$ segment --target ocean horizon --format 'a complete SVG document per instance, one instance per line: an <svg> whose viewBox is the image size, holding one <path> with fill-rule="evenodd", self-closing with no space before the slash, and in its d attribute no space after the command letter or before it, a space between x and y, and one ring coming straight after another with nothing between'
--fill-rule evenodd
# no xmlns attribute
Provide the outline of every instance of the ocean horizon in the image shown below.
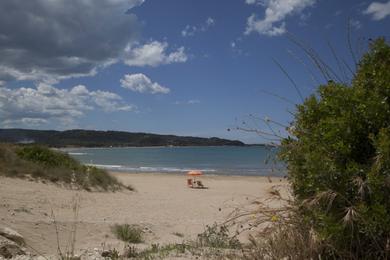
<svg viewBox="0 0 390 260"><path fill-rule="evenodd" d="M276 176L280 177L285 175L285 169L283 164L276 159L277 147L259 146L247 146L243 147L235 146L187 146L183 147L121 147L99 148L71 148L61 149L84 164L91 165L111 171L127 172L134 173L175 173L180 174L192 170L200 170L207 175L227 175L250 176Z"/></svg>

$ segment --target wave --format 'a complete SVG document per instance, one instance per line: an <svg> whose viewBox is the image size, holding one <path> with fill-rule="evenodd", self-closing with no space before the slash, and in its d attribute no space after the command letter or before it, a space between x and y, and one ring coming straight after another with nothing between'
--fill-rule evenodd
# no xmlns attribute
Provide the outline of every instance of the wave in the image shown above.
<svg viewBox="0 0 390 260"><path fill-rule="evenodd" d="M121 165L115 165L95 164L87 164L87 165L105 169L110 170L114 170L132 172L187 172L193 170L200 170L204 172L214 172L218 171L214 169L204 168L204 169L186 168L164 167L151 167L145 166L137 167L133 167Z"/></svg>
<svg viewBox="0 0 390 260"><path fill-rule="evenodd" d="M208 175L213 176L223 175L228 176L264 176L283 177L287 175L286 171L281 169L276 171L271 169L222 169L198 168L188 168L166 167L150 167L148 166L134 167L123 165L118 165L96 164L85 164L110 171L124 172L135 173L185 173L192 170L199 170L203 172Z"/></svg>
<svg viewBox="0 0 390 260"><path fill-rule="evenodd" d="M165 167L140 167L136 169L138 169L141 171L147 171L156 172L160 171L165 172L187 172L193 170L200 170L206 172L214 172L217 170L213 169L204 168L206 169L185 168Z"/></svg>
<svg viewBox="0 0 390 260"><path fill-rule="evenodd" d="M87 164L85 165L91 166L98 167L96 168L111 169L120 169L124 166L120 165L111 165L95 164Z"/></svg>
<svg viewBox="0 0 390 260"><path fill-rule="evenodd" d="M88 155L88 153L76 152L68 152L69 155Z"/></svg>

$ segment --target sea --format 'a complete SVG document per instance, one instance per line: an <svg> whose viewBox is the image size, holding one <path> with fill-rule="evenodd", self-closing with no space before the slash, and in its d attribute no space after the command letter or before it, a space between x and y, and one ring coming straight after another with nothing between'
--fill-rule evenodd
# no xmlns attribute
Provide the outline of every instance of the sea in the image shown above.
<svg viewBox="0 0 390 260"><path fill-rule="evenodd" d="M201 170L204 174L211 175L227 175L250 176L274 176L283 177L286 173L284 164L277 160L277 156L278 148L265 146L215 146L211 147L146 147L78 148L64 149L64 151L84 164L93 165L97 167L113 171L129 172L134 173L183 173L192 170Z"/></svg>

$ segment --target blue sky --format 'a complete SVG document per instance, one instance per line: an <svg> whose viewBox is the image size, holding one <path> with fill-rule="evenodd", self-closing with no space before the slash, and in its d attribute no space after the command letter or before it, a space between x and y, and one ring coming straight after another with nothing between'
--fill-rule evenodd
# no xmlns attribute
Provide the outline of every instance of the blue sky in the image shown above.
<svg viewBox="0 0 390 260"><path fill-rule="evenodd" d="M28 2L17 0L2 0L0 6L0 127L17 127L41 129L68 129L77 128L188 135L237 139L250 143L267 142L264 138L242 131L226 131L242 125L242 121L248 123L243 127L270 130L260 120L254 120L250 115L288 125L295 106L274 95L278 95L298 104L301 99L288 79L273 60L281 64L297 84L304 97L313 94L315 86L324 81L317 72L312 75L302 61L308 64L309 70L314 69L304 52L288 38L295 37L317 51L320 56L333 67L337 66L328 45L328 41L339 57L354 67L347 43L349 30L352 49L356 56L367 49L368 39L383 36L389 39L390 17L390 1L322 0L138 0L93 0L74 1L71 6L67 1L32 0Z"/></svg>

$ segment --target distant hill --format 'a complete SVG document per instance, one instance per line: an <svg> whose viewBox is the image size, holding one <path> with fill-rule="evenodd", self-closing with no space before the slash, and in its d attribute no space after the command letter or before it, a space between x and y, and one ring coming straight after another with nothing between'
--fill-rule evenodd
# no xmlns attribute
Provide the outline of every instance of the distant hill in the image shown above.
<svg viewBox="0 0 390 260"><path fill-rule="evenodd" d="M164 135L145 133L134 133L118 131L111 131L77 130L58 131L50 130L13 129L0 129L0 143L36 143L46 145L53 147L117 147L132 146L136 147L155 146L223 146L227 145L234 146L245 146L243 142L235 140L228 140L214 137L210 138L191 137L187 136Z"/></svg>

